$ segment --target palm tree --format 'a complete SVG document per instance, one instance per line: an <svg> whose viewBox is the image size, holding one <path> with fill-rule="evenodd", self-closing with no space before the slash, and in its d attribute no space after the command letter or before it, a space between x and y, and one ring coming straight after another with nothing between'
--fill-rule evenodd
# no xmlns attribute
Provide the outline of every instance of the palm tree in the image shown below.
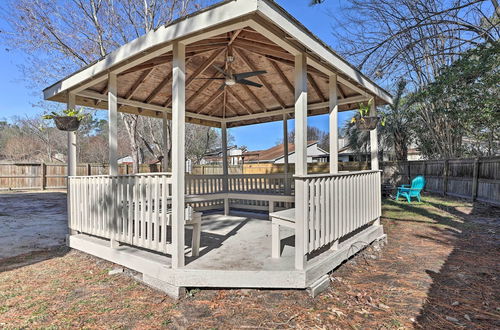
<svg viewBox="0 0 500 330"><path fill-rule="evenodd" d="M397 161L406 161L409 141L411 134L408 127L408 107L404 101L403 94L405 90L406 82L402 80L398 82L393 104L381 109L380 112L385 118L385 125L379 125L377 132L378 132L379 149L381 152L394 151ZM360 155L369 151L370 137L369 131L360 131L353 122L347 121L343 128L343 134L347 139L348 144L351 150ZM357 113L354 116L359 118L361 114Z"/></svg>

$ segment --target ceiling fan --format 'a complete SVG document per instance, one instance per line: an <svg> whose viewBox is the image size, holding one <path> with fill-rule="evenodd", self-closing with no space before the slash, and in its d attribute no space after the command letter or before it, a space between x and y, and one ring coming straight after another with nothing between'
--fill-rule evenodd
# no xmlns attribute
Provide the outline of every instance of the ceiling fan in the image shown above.
<svg viewBox="0 0 500 330"><path fill-rule="evenodd" d="M231 54L226 57L226 70L224 70L220 67L216 65L212 65L217 71L223 75L223 77L203 78L199 78L197 79L216 80L223 80L223 83L219 89L223 89L227 86L232 86L236 84L241 84L260 88L263 85L246 79L247 78L259 75L265 74L268 72L263 70L240 73L234 73L232 69L232 64L235 59Z"/></svg>

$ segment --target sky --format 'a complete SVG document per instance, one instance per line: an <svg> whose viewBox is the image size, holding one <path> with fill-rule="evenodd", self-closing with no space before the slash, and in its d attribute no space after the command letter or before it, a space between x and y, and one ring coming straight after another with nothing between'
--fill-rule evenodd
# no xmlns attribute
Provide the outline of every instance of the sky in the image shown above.
<svg viewBox="0 0 500 330"><path fill-rule="evenodd" d="M15 116L36 115L44 113L42 108L33 105L42 99L42 91L33 90L26 87L26 83L23 79L19 66L23 63L25 57L22 53L8 47L0 39L0 71L1 75L0 84L0 120L9 119ZM277 2L328 45L335 45L331 31L330 21L332 21L329 13L335 10L336 1L328 1L323 4L312 7L308 6L308 0L278 0ZM241 127L231 129L230 133L234 138L234 144L247 147L251 150L257 150L269 148L273 146L283 138L282 121L264 124ZM308 124L317 127L323 131L328 132L328 115L321 115L308 118ZM339 126L352 117L352 112L343 112L339 114ZM0 19L0 30L7 29L4 21ZM292 119L288 124L289 131L293 129L294 124Z"/></svg>

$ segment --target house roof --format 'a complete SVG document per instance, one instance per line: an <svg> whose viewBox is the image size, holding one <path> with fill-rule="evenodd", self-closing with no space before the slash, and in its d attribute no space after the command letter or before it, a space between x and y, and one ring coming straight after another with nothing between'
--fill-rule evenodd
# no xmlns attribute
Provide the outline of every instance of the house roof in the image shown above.
<svg viewBox="0 0 500 330"><path fill-rule="evenodd" d="M186 46L186 121L218 127L224 122L231 127L271 121L282 120L284 113L293 116L295 100L293 84L294 76L294 62L296 54L306 54L307 60L308 101L309 115L328 113L329 77L336 74L340 111L352 110L372 96L378 104L392 103L391 96L327 46L272 0L230 0L224 1L152 31L126 44L103 58L44 89L44 99L67 103L68 92L76 94L76 104L96 108L107 109L107 95L108 77L111 72L117 75L119 111L161 118L164 111L171 113L173 44L178 41ZM233 54L234 60L231 64L234 72L265 70L266 74L248 79L264 85L261 89L238 84L220 90L221 82L206 79L221 75L213 66L225 67L228 52Z"/></svg>
<svg viewBox="0 0 500 330"><path fill-rule="evenodd" d="M245 162L252 161L273 161L278 159L284 157L284 148L283 144L280 144L265 150L251 151L242 154L244 158ZM295 144L288 144L289 155L295 152ZM307 148L318 143L318 141L308 141Z"/></svg>

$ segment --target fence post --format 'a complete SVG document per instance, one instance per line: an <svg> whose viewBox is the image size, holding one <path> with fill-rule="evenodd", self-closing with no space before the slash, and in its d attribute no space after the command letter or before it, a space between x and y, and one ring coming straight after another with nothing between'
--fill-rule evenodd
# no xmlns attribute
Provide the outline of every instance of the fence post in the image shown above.
<svg viewBox="0 0 500 330"><path fill-rule="evenodd" d="M443 196L445 196L447 192L448 185L449 167L449 160L447 159L445 159L444 163L444 167L443 190Z"/></svg>
<svg viewBox="0 0 500 330"><path fill-rule="evenodd" d="M408 180L408 184L412 185L411 184L411 162L409 161L407 161L407 170Z"/></svg>
<svg viewBox="0 0 500 330"><path fill-rule="evenodd" d="M473 174L472 183L472 201L475 201L477 197L478 187L479 166L480 164L479 157L478 159L477 156L474 160Z"/></svg>
<svg viewBox="0 0 500 330"><path fill-rule="evenodd" d="M88 162L86 168L87 166L87 176L91 176L91 164L89 163Z"/></svg>
<svg viewBox="0 0 500 330"><path fill-rule="evenodd" d="M46 164L43 162L40 163L41 171L41 190L45 190L46 186Z"/></svg>
<svg viewBox="0 0 500 330"><path fill-rule="evenodd" d="M427 161L423 161L424 165L423 175L426 179L427 181ZM424 191L426 191L426 187L425 189L426 186L424 186Z"/></svg>

